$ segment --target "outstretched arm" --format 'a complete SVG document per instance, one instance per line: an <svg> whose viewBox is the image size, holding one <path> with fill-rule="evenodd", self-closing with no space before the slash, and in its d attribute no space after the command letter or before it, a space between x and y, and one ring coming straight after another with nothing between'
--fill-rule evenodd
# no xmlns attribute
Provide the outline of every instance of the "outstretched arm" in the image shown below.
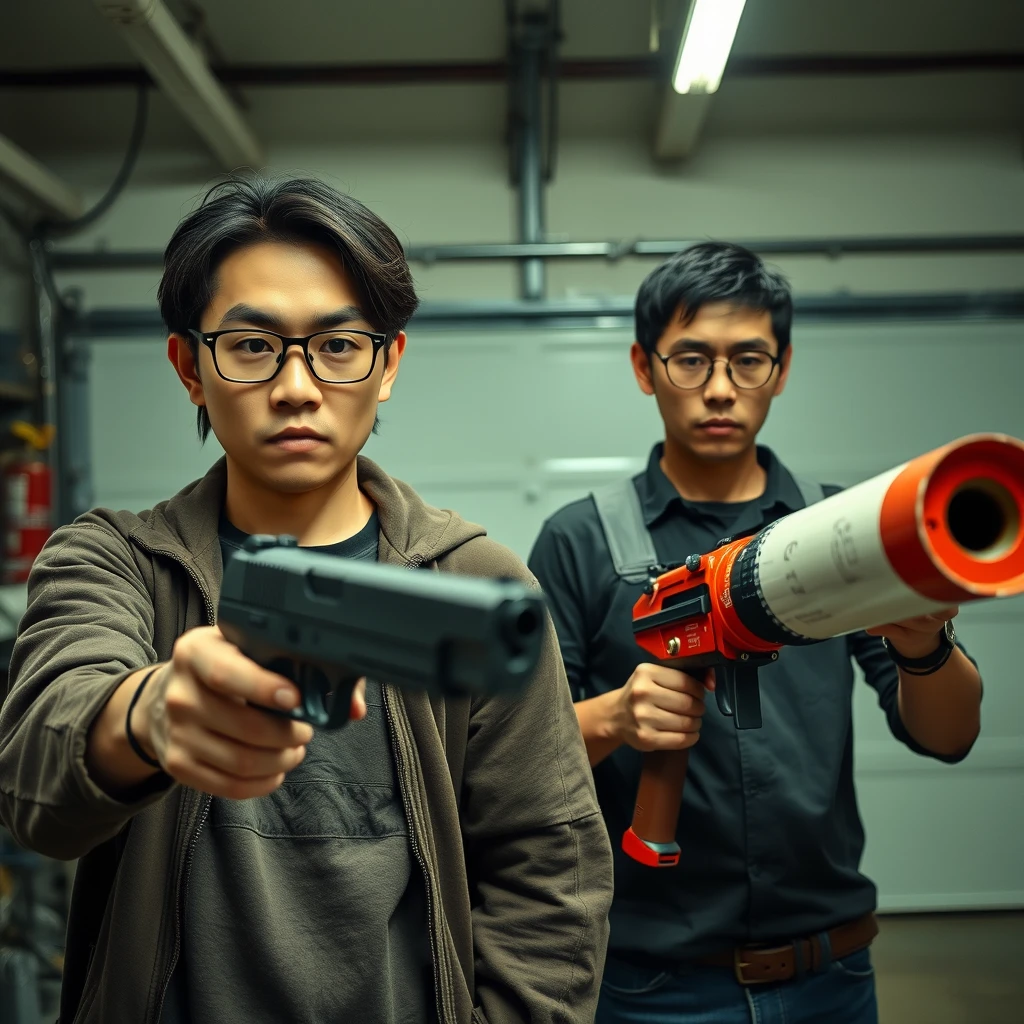
<svg viewBox="0 0 1024 1024"><path fill-rule="evenodd" d="M953 757L965 754L975 742L980 730L981 678L975 664L957 647L942 667L928 675L921 676L899 669L898 707L899 715L911 736L922 746L937 754ZM938 649L943 624L958 613L959 608L949 608L938 612L867 630L870 635L885 636L900 654L908 658L926 657Z"/></svg>

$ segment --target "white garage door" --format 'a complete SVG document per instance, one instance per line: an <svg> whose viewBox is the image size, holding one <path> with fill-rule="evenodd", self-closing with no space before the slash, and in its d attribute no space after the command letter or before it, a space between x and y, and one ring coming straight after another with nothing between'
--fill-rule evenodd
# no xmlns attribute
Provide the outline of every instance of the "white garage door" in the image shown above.
<svg viewBox="0 0 1024 1024"><path fill-rule="evenodd" d="M480 523L525 558L545 516L597 484L641 469L661 427L652 401L639 393L628 363L628 330L520 329L414 331L392 401L381 408L382 433L372 439L366 452L418 489L426 499ZM856 712L858 785L869 837L865 868L879 884L883 909L910 909L1024 905L1024 700L1017 640L1024 621L1024 601L965 609L958 631L981 664L986 683L982 738L965 764L952 768L912 756L892 741L868 687L858 686ZM1011 322L959 322L944 324L805 325L794 333L794 364L789 387L774 408L763 437L793 469L831 483L852 484L964 433L993 429L1024 437L1024 326ZM97 504L145 508L201 473L220 451L214 441L201 450L194 439L194 414L164 355L161 339L94 341L91 374L92 460Z"/></svg>

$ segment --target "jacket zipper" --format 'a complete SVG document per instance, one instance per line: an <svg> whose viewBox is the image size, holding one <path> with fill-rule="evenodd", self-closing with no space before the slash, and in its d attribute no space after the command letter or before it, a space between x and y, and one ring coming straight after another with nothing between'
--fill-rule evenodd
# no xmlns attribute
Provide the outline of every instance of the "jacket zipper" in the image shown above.
<svg viewBox="0 0 1024 1024"><path fill-rule="evenodd" d="M175 896L174 947L162 984L158 1002L149 1008L148 1019L155 1023L162 1012L168 986L180 956L182 919L195 848L206 822L212 801L210 794L203 794L203 804L199 819L185 847L177 891ZM207 589L197 573L180 556L165 550L155 550L151 553L165 555L181 565L193 582L202 596L209 626L216 625L216 611Z"/></svg>
<svg viewBox="0 0 1024 1024"><path fill-rule="evenodd" d="M180 955L183 909L187 899L188 887L195 849L208 816L212 801L208 794L203 794L204 800L200 817L186 847L183 873L175 901L175 942L170 961L161 987L159 1003L154 1008L161 1012L169 984Z"/></svg>
<svg viewBox="0 0 1024 1024"><path fill-rule="evenodd" d="M387 687L382 685L382 696L393 748L400 761L397 773L399 786L409 830L410 846L424 878L429 925L428 930L430 945L435 994L435 1009L441 1024L448 1019L444 1011L441 988L439 953L435 939L435 899L432 881L419 842L413 811L404 776L404 769L407 764L407 760L401 748Z"/></svg>

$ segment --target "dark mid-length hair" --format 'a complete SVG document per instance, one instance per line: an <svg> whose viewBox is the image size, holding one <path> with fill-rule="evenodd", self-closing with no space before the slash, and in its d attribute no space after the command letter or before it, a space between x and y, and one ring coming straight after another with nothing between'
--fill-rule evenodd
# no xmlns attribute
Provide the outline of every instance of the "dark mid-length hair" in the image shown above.
<svg viewBox="0 0 1024 1024"><path fill-rule="evenodd" d="M321 244L336 252L356 288L360 306L373 329L387 336L385 353L416 311L418 299L403 248L395 233L362 203L313 178L276 179L256 175L232 176L209 189L198 208L180 223L164 252L164 269L158 290L159 309L169 331L184 336L197 360L197 342L186 332L198 328L201 316L213 297L218 266L231 253L257 243L271 241ZM205 406L197 409L197 430L204 442L212 429Z"/></svg>
<svg viewBox="0 0 1024 1024"><path fill-rule="evenodd" d="M642 282L635 303L635 339L646 352L652 353L665 330L681 311L683 326L691 323L702 307L710 303L725 302L737 308L769 313L781 356L790 343L793 307L790 285L780 273L767 267L758 256L744 247L729 242L710 241L694 244L679 252L653 270Z"/></svg>

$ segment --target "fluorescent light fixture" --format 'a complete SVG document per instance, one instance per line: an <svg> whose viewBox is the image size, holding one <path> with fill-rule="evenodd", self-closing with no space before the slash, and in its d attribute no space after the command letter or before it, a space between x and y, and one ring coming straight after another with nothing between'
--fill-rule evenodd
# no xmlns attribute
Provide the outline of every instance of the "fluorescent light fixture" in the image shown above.
<svg viewBox="0 0 1024 1024"><path fill-rule="evenodd" d="M198 47L187 37L162 0L94 0L95 5L103 15L117 26L131 48L165 95L191 125L228 170L241 166L260 167L264 159L259 143L219 80L215 77Z"/></svg>
<svg viewBox="0 0 1024 1024"><path fill-rule="evenodd" d="M711 94L718 89L746 0L694 0L683 33L673 77L673 89L680 94Z"/></svg>

